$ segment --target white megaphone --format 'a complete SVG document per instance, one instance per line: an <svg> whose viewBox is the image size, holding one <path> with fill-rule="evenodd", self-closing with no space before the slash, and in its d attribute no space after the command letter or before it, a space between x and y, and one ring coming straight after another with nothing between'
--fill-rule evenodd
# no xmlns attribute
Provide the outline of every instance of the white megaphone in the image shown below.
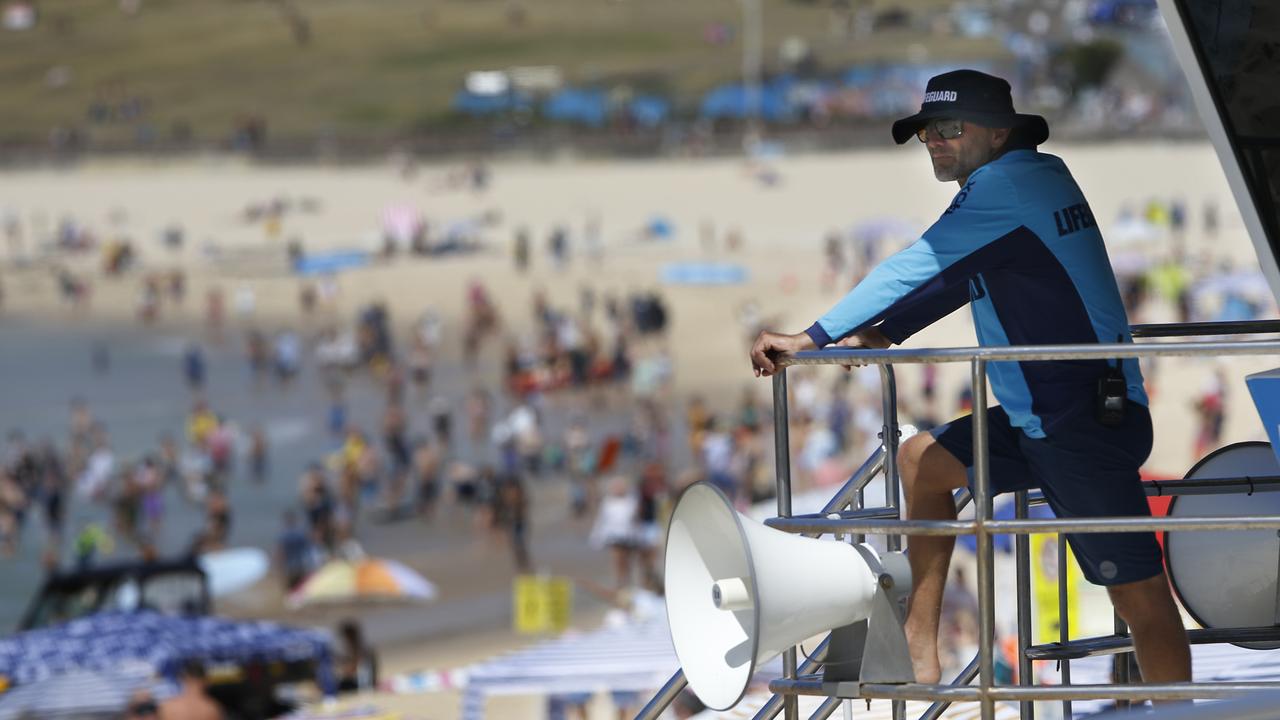
<svg viewBox="0 0 1280 720"><path fill-rule="evenodd" d="M704 704L717 711L731 708L741 699L757 666L797 643L827 630L835 630L827 653L824 683L842 683L840 696L851 696L848 682L913 683L914 676L896 602L910 589L910 569L901 553L889 553L882 561L870 546L806 538L771 529L736 512L721 491L707 482L691 484L679 498L669 526L665 560L666 606L674 647L689 686Z"/></svg>

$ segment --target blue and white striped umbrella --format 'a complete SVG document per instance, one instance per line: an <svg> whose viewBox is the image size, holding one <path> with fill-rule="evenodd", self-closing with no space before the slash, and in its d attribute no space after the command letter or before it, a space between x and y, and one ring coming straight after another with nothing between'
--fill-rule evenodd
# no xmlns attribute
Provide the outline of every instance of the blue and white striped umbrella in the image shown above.
<svg viewBox="0 0 1280 720"><path fill-rule="evenodd" d="M216 663L244 663L252 660L286 662L316 660L322 686L328 687L332 682L331 654L329 636L321 631L296 629L265 621L243 621L209 616L180 618L149 611L103 613L79 618L57 626L29 631L0 640L0 675L16 686L43 681L69 672L109 670L129 661L142 661L157 675L174 680L183 662L192 659Z"/></svg>

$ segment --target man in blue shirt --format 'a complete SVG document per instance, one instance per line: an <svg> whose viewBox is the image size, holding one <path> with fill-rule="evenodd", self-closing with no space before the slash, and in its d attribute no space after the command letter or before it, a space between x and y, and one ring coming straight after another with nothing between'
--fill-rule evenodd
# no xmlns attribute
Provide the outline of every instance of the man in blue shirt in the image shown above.
<svg viewBox="0 0 1280 720"><path fill-rule="evenodd" d="M806 331L795 335L761 332L750 353L757 377L773 374L777 356L837 344L847 347L882 348L897 344L963 305L970 304L979 344L988 346L1131 342L1126 315L1104 245L1088 203L1061 159L1035 150L1049 135L1042 117L1015 113L1008 82L974 70L958 70L930 79L920 113L894 123L893 134L899 145L914 136L927 147L937 180L957 183L961 189L936 222L913 244L887 259ZM1151 421L1137 360L1103 361L992 362L987 365L991 389L1000 404L988 409L989 465L993 493L1039 487L1059 517L1150 515L1138 474L1153 445ZM1130 626L1144 679L1152 683L1190 680L1190 650L1153 533L1069 534L1068 539L1088 580L1107 587L1116 610ZM973 460L971 415L904 441L898 454L909 519L955 519L952 491L970 484ZM940 680L937 639L941 602L954 538L911 537L908 552L915 580L905 627L919 683Z"/></svg>

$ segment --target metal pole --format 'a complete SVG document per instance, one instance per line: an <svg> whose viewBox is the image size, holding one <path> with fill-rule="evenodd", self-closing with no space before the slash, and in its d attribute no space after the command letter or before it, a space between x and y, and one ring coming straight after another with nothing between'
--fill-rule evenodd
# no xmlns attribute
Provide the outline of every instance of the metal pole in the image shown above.
<svg viewBox="0 0 1280 720"><path fill-rule="evenodd" d="M850 701L828 696L809 717L809 720L825 720L831 716L837 708L848 703ZM847 709L845 715L849 715Z"/></svg>
<svg viewBox="0 0 1280 720"><path fill-rule="evenodd" d="M959 702L978 702L985 697L993 701L1052 700L1108 700L1120 698L1131 700L1181 700L1227 698L1252 693L1265 693L1273 695L1280 690L1280 682L1242 682L1186 683L1115 685L1110 683L1090 685L1021 687L1016 685L1000 685L985 691L979 687L932 684L865 684L860 687L860 698L916 700ZM775 680L769 684L773 692L787 692L813 696L827 696L821 679L796 681ZM1273 711L1266 718L1274 717Z"/></svg>
<svg viewBox="0 0 1280 720"><path fill-rule="evenodd" d="M978 673L978 657L975 655L968 664L951 683L952 686L961 686L968 685ZM950 701L941 700L935 702L920 716L919 720L937 720L951 705Z"/></svg>
<svg viewBox="0 0 1280 720"><path fill-rule="evenodd" d="M897 416L896 378L893 367L887 364L879 365L880 371L883 409L882 442L884 454L885 505L889 507L900 508L899 483L897 464L897 454L899 439L899 428ZM899 551L902 547L902 536L898 534L891 534L886 537L887 548L891 551Z"/></svg>
<svg viewBox="0 0 1280 720"><path fill-rule="evenodd" d="M777 505L779 517L789 517L791 513L791 482L789 460L788 390L787 385L786 369L782 368L774 375L772 386L773 393L775 454Z"/></svg>
<svg viewBox="0 0 1280 720"><path fill-rule="evenodd" d="M1058 577L1059 630L1060 642L1065 643L1069 641L1070 623L1067 588L1068 579L1067 546L1064 535L1060 532L1057 537L1058 547L1057 561ZM1069 686L1071 682L1071 674L1070 659L1062 659L1061 664L1061 681L1063 686ZM1064 698L1062 702L1063 716L1064 720L1069 720L1073 717L1071 700Z"/></svg>
<svg viewBox="0 0 1280 720"><path fill-rule="evenodd" d="M1274 355L1280 352L1280 341L1233 341L1219 342L1131 343L1109 344L1008 346L932 348L919 350L865 349L837 347L820 350L801 351L778 360L781 366L851 364L964 362L979 359L986 361L1106 360L1146 357L1186 357L1260 355Z"/></svg>
<svg viewBox="0 0 1280 720"><path fill-rule="evenodd" d="M1031 646L1033 638L1031 619L1031 610L1030 583L1031 579L1030 564L1029 535L1016 535L1015 542L1017 594L1018 656L1018 684L1024 686L1034 685L1032 663L1027 654L1027 648ZM1029 513L1027 491L1023 490L1015 492L1015 515L1017 519L1026 519ZM1020 720L1034 720L1034 703L1025 700L1020 705Z"/></svg>
<svg viewBox="0 0 1280 720"><path fill-rule="evenodd" d="M858 510L862 510L864 506L864 489L860 487L854 494L853 509ZM852 534L852 540L854 544L860 544L865 542L866 538L865 534L859 533ZM1278 596L1277 603L1277 615L1280 616L1280 596ZM1280 583L1278 583L1277 591L1280 595ZM1277 577L1280 577L1279 573Z"/></svg>
<svg viewBox="0 0 1280 720"><path fill-rule="evenodd" d="M897 465L897 455L900 435L897 411L896 377L893 366L889 364L880 364L879 368L881 381L882 399L882 426L881 435L884 458L885 506L899 509L899 519L901 519L901 507L899 479ZM886 547L890 552L901 551L903 544L903 535L894 533L886 536ZM905 716L905 705L903 701L895 700L890 703L892 720L902 720Z"/></svg>
<svg viewBox="0 0 1280 720"><path fill-rule="evenodd" d="M979 652L979 685L985 690L994 686L994 561L992 539L985 523L991 519L991 502L988 457L987 410L987 387L984 360L975 358L972 362L973 425L973 463L975 494L975 515L978 562ZM994 720L994 705L990 697L984 695L981 704L981 720Z"/></svg>
<svg viewBox="0 0 1280 720"><path fill-rule="evenodd" d="M657 720L687 685L687 681L682 670L678 670L636 716L635 720Z"/></svg>
<svg viewBox="0 0 1280 720"><path fill-rule="evenodd" d="M1172 518L1125 517L1017 520L989 520L985 523L988 534L1157 532L1161 531L1196 532L1235 530L1280 530L1280 515L1235 517L1219 516ZM812 514L783 518L771 518L764 521L767 526L788 532L818 535L829 533L849 534L859 532L871 534L899 533L908 535L951 536L976 534L976 523L968 520L916 520L896 521L876 518L875 508L864 516L872 519L829 519ZM893 508L884 508L885 513L894 513Z"/></svg>
<svg viewBox="0 0 1280 720"><path fill-rule="evenodd" d="M773 377L773 391L776 479L778 517L789 517L792 511L791 502L791 483L789 461L788 393L787 389L786 368L781 368ZM788 647L783 654L783 678L794 680L797 676L797 655L795 647ZM794 696L789 696L784 699L784 720L799 720L798 699Z"/></svg>
<svg viewBox="0 0 1280 720"><path fill-rule="evenodd" d="M1273 618L1276 625L1280 625L1280 581L1277 582L1275 604ZM1277 578L1280 578L1280 556L1278 556ZM1277 537L1280 538L1280 531L1277 531Z"/></svg>
<svg viewBox="0 0 1280 720"><path fill-rule="evenodd" d="M1130 684L1130 662L1132 655L1126 652L1115 655L1112 661L1116 663L1116 683L1122 685ZM1117 612L1113 612L1113 624L1114 634L1118 636L1126 636L1128 632L1127 625ZM1117 707L1127 709L1130 705L1129 701L1123 700L1116 700Z"/></svg>
<svg viewBox="0 0 1280 720"><path fill-rule="evenodd" d="M830 642L830 638L824 638L799 668L798 674L803 675L815 672L825 658ZM764 705L753 718L753 720L773 720L781 710L783 702L783 696L775 694Z"/></svg>

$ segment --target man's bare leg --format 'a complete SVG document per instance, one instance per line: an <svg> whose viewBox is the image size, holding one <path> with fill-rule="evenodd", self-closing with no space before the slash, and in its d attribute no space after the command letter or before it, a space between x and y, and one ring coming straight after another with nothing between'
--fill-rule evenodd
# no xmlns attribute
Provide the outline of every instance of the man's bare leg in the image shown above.
<svg viewBox="0 0 1280 720"><path fill-rule="evenodd" d="M1160 683L1189 681L1191 677L1191 658L1186 632L1170 591L1168 577L1163 572L1145 580L1107 587L1116 610L1129 626L1134 642L1136 656L1145 682Z"/></svg>
<svg viewBox="0 0 1280 720"><path fill-rule="evenodd" d="M953 537L912 536L908 541L908 556L911 568L913 589L909 601L905 629L917 682L934 684L940 680L941 670L937 647L941 606L950 561L955 542ZM906 515L908 519L933 520L954 520L956 516L953 492L967 485L966 468L928 433L920 433L903 443L899 452L899 470L906 498Z"/></svg>

